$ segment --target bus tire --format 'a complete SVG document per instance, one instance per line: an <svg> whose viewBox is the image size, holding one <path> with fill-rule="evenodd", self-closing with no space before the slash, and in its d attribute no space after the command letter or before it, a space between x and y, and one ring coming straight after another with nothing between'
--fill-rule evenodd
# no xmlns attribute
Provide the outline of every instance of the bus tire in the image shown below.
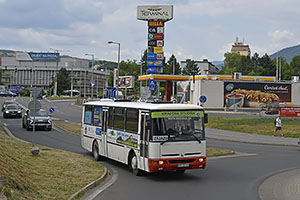
<svg viewBox="0 0 300 200"><path fill-rule="evenodd" d="M92 150L93 156L96 161L99 161L100 160L99 149L98 142L96 141L93 142Z"/></svg>
<svg viewBox="0 0 300 200"><path fill-rule="evenodd" d="M131 153L129 157L128 168L129 166L130 172L131 170L133 174L137 176L138 176L142 175L142 171L139 169L138 168L138 162L137 157L135 153Z"/></svg>

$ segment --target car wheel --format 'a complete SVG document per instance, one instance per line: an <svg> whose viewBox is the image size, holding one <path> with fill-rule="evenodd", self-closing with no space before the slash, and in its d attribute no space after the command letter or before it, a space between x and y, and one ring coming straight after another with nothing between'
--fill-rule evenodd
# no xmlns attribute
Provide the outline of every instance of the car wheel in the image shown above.
<svg viewBox="0 0 300 200"><path fill-rule="evenodd" d="M30 128L27 124L26 129L28 131L30 131Z"/></svg>
<svg viewBox="0 0 300 200"><path fill-rule="evenodd" d="M100 160L99 149L98 142L96 141L94 141L92 149L93 156L96 161Z"/></svg>
<svg viewBox="0 0 300 200"><path fill-rule="evenodd" d="M52 129L52 127L46 129L49 131L53 130Z"/></svg>
<svg viewBox="0 0 300 200"><path fill-rule="evenodd" d="M131 170L134 175L139 176L143 173L142 172L139 168L138 170L138 161L136 155L133 153L132 153L129 160L128 166L130 170Z"/></svg>
<svg viewBox="0 0 300 200"><path fill-rule="evenodd" d="M22 123L22 128L26 128L26 127L23 121Z"/></svg>
<svg viewBox="0 0 300 200"><path fill-rule="evenodd" d="M3 114L3 118L6 118L6 114Z"/></svg>

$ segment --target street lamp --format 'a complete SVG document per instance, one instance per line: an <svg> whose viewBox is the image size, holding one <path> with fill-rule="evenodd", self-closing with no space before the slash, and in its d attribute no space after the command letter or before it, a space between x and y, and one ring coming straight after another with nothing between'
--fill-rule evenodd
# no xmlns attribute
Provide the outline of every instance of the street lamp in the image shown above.
<svg viewBox="0 0 300 200"><path fill-rule="evenodd" d="M118 58L117 73L117 77L116 92L116 99L118 99L118 95L119 83L119 72L120 58L120 43L112 41L108 41L108 44L114 44L118 45Z"/></svg>
<svg viewBox="0 0 300 200"><path fill-rule="evenodd" d="M86 53L85 55L87 56L91 56L92 58L92 74L90 88L91 86L91 98L93 98L93 90L94 84L93 81L94 83L93 78L93 73L94 65L94 61L95 57L94 59L94 54L90 54Z"/></svg>

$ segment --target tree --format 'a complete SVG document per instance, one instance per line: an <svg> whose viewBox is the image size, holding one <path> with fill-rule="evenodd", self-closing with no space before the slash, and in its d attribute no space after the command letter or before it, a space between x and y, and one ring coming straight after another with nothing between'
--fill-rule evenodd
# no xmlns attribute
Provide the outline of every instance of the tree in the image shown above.
<svg viewBox="0 0 300 200"><path fill-rule="evenodd" d="M264 76L275 76L276 68L269 56L266 54L259 59L259 64L262 68L262 70L261 75Z"/></svg>
<svg viewBox="0 0 300 200"><path fill-rule="evenodd" d="M298 76L300 76L300 56L297 56L293 57L293 58L290 64L291 75Z"/></svg>
<svg viewBox="0 0 300 200"><path fill-rule="evenodd" d="M177 61L176 57L173 54L169 59L167 63L165 63L163 71L163 74L168 74L173 75L173 68L175 65L175 74L180 74L181 72L180 65Z"/></svg>
<svg viewBox="0 0 300 200"><path fill-rule="evenodd" d="M185 75L198 75L200 71L199 67L198 66L195 62L194 60L187 59L186 61L186 65L185 68L184 68L182 73Z"/></svg>
<svg viewBox="0 0 300 200"><path fill-rule="evenodd" d="M64 90L66 90L70 89L71 83L70 79L69 74L65 68L61 68L58 72L57 77L57 92L59 96L63 91Z"/></svg>

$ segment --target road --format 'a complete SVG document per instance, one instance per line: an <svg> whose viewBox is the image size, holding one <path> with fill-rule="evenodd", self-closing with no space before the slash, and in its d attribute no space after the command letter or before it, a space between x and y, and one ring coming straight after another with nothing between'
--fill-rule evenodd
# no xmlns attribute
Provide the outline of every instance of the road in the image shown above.
<svg viewBox="0 0 300 200"><path fill-rule="evenodd" d="M125 165L110 160L100 161L105 165L117 176L117 181L111 186L95 197L95 199L106 199L110 200L125 199L131 200L140 199L173 199L177 200L188 199L226 199L230 200L235 199L251 200L255 199L259 199L258 192L259 187L267 177L292 169L297 169L300 165L299 152L299 148L291 147L250 144L223 141L208 139L207 146L221 148L230 149L244 154L233 157L214 159L209 159L206 170L194 170L188 171L184 174L179 174L172 172L155 174L137 177L127 170ZM17 137L36 143L86 155L90 155L80 147L80 137L78 136L54 130L52 131L37 131L35 135L21 128L21 120L4 119L0 115L0 121L5 123L12 133ZM70 102L62 102L58 103L47 102L43 100L43 106L55 106L57 113L53 114L54 117L63 118L76 123L80 122L81 108L77 108ZM16 100L21 103L28 102L28 99L22 98ZM4 99L0 99L1 104Z"/></svg>

